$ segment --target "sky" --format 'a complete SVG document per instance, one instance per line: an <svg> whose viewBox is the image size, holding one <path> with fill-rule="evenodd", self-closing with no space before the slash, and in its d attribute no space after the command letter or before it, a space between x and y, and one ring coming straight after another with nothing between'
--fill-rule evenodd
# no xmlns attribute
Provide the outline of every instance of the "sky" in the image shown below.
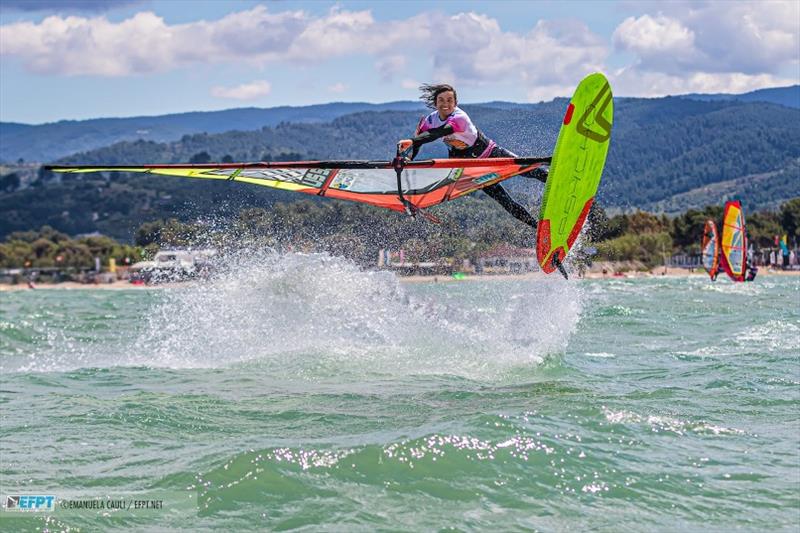
<svg viewBox="0 0 800 533"><path fill-rule="evenodd" d="M115 0L1 0L0 5L0 121L35 124L70 119L135 116L248 107L299 106L337 101L382 102L416 99L421 82L453 83L462 103L494 101L537 102L570 95L575 85L587 74L600 70L608 76L616 95L650 97L697 92L735 93L800 83L800 1L601 0L589 1L396 1Z"/></svg>

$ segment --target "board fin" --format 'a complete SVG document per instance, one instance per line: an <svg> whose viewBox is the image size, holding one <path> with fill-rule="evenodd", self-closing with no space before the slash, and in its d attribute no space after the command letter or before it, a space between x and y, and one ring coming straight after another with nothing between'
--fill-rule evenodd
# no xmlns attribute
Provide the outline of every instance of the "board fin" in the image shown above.
<svg viewBox="0 0 800 533"><path fill-rule="evenodd" d="M568 274L563 264L560 260L557 254L553 254L551 260L553 267L557 268L560 273L562 274L565 279L569 280Z"/></svg>

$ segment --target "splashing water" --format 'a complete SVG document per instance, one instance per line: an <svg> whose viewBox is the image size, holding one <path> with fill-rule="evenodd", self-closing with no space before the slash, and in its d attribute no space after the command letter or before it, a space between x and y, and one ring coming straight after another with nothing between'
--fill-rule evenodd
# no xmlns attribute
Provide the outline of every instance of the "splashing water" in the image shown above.
<svg viewBox="0 0 800 533"><path fill-rule="evenodd" d="M577 286L555 278L503 281L495 283L446 283L425 292L403 283L391 272L363 270L349 260L324 254L277 253L266 250L246 250L224 256L213 279L154 292L149 306L135 311L136 328L128 328L128 336L83 342L80 335L50 328L42 342L47 349L16 369L27 371L116 366L136 366L178 368L216 368L239 364L254 365L277 376L310 378L331 373L374 374L447 374L485 378L504 373L510 368L540 363L546 355L562 353L581 315L580 292Z"/></svg>
<svg viewBox="0 0 800 533"><path fill-rule="evenodd" d="M145 338L154 348L152 364L175 366L207 366L256 360L277 372L306 372L322 363L355 367L369 365L370 371L442 373L470 372L494 364L502 367L540 362L543 356L563 350L581 312L575 298L558 298L566 305L552 314L546 311L557 290L566 288L564 283L525 284L518 287L483 287L474 292L449 284L458 295L444 290L433 296L413 294L392 273L364 271L349 261L324 254L276 254L267 252L230 257L218 279L183 291L173 291L149 316ZM464 305L465 292L469 293L468 305ZM533 285L539 290L525 294Z"/></svg>

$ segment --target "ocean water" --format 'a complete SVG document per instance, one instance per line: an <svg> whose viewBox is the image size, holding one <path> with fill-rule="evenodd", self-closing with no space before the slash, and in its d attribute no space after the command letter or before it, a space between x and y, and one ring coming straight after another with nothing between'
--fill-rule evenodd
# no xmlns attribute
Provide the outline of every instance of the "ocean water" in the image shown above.
<svg viewBox="0 0 800 533"><path fill-rule="evenodd" d="M800 277L761 276L751 285L692 278L564 280L559 277L408 284L386 272L365 272L343 259L322 255L258 254L231 259L218 277L199 284L156 290L38 290L0 293L0 494L54 494L56 510L34 514L0 510L1 530L321 530L350 531L396 530L797 531L800 524ZM108 502L161 501L157 509L117 509ZM105 501L106 508L61 509L59 501Z"/></svg>

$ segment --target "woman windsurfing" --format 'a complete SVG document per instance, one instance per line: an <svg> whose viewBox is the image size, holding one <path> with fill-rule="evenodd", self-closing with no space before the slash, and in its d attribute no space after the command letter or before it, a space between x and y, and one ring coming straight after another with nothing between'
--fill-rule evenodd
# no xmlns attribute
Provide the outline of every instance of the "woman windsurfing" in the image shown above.
<svg viewBox="0 0 800 533"><path fill-rule="evenodd" d="M422 101L434 111L420 120L413 138L400 141L397 149L401 156L413 159L422 145L442 138L447 146L450 158L504 158L517 156L486 137L473 123L470 118L458 105L456 89L447 84L425 84L420 87ZM517 219L536 229L537 223L533 216L510 196L499 182L481 189ZM548 173L538 166L535 170L520 175L546 182Z"/></svg>

